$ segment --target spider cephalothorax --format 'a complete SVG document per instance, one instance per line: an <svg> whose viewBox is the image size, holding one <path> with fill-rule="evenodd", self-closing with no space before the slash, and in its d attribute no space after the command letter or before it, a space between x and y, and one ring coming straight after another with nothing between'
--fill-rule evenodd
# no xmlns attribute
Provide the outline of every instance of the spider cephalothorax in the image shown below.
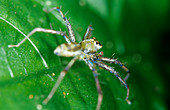
<svg viewBox="0 0 170 110"><path fill-rule="evenodd" d="M74 57L60 74L53 88L46 99L43 102L43 104L47 104L50 99L51 99L62 80L68 71L77 59L83 60L89 67L92 71L95 79L97 91L98 91L98 101L96 110L99 110L101 105L103 95L102 94L101 88L99 83L97 69L96 71L96 66L98 66L114 74L118 79L127 89L127 95L125 100L129 103L127 104L131 104L132 103L128 100L129 94L129 88L125 81L126 81L130 74L129 69L122 64L121 62L116 59L111 58L103 57L103 52L95 53L103 46L93 37L91 40L91 34L93 29L91 25L89 25L84 36L83 35L83 39L80 43L76 43L75 41L75 37L71 26L69 22L60 9L61 8L55 7L48 11L49 12L55 9L59 12L63 19L66 23L69 35L68 37L64 32L60 31L57 31L49 29L40 28L36 28L29 33L26 37L26 38L16 45L10 45L7 47L18 47L27 39L31 42L29 38L27 37L29 37L36 32L43 32L55 34L63 36L67 43L62 44L55 49L54 52L54 53L59 56L70 57ZM128 73L124 80L119 76L119 73L112 67L105 64L108 63L112 63L117 64ZM35 49L39 52L37 49L37 48ZM41 54L40 55L42 58ZM44 58L43 61L44 63Z"/></svg>
<svg viewBox="0 0 170 110"><path fill-rule="evenodd" d="M96 53L98 49L99 50L101 47L102 49L102 46L99 42L99 40L98 42L94 36L93 39L86 39L81 42L81 48L83 52L88 54L89 53Z"/></svg>

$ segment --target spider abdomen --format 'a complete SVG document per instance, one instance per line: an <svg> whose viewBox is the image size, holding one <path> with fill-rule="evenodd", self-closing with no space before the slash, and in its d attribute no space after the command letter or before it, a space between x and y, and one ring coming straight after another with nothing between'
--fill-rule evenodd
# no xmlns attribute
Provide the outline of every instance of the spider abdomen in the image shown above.
<svg viewBox="0 0 170 110"><path fill-rule="evenodd" d="M62 44L59 46L54 50L54 54L59 55L57 56L71 57L78 55L81 53L81 48L80 44L76 43L72 43L68 44L69 43L66 43Z"/></svg>

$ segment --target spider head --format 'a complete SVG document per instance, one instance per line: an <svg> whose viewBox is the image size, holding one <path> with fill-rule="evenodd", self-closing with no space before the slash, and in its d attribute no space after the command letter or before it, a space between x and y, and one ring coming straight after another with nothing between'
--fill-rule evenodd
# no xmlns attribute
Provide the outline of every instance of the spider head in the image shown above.
<svg viewBox="0 0 170 110"><path fill-rule="evenodd" d="M82 50L86 53L94 53L98 51L98 50L102 48L102 46L99 42L99 40L98 42L94 36L92 39L87 39L82 41L81 44Z"/></svg>
<svg viewBox="0 0 170 110"><path fill-rule="evenodd" d="M102 45L99 41L98 42L94 36L92 39L90 39L94 45L94 46L96 50L96 51L102 48Z"/></svg>

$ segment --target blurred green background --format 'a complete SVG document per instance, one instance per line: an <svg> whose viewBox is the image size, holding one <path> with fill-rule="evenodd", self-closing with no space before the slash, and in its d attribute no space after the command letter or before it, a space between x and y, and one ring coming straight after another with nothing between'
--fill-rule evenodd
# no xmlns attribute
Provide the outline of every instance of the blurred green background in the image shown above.
<svg viewBox="0 0 170 110"><path fill-rule="evenodd" d="M43 10L58 6L62 9L63 13L67 13L65 17L69 18L76 36L77 42L80 42L89 24L92 24L94 29L93 35L103 46L102 50L105 57L112 57L113 53L115 58L119 58L131 71L131 75L127 82L130 88L130 99L133 104L129 105L125 102L126 90L120 83L113 74L99 68L98 68L100 84L103 91L103 99L101 107L101 110L166 110L169 108L168 103L170 97L169 92L169 76L170 71L169 56L169 41L168 36L170 36L170 17L169 0L114 0L21 0L0 0L0 17L4 18L13 24L26 34L27 34L36 27L40 27L57 30L67 31L65 24L60 16L56 11L46 14ZM58 110L95 110L97 102L97 93L94 79L92 73L84 62L77 61L70 70L53 97L47 105L42 105L42 101L48 94L52 88L59 74L71 59L72 58L59 57L53 54L53 50L59 45L65 42L61 36L48 34L49 33L37 33L32 36L31 39L38 48L47 62L49 67L45 68L40 57L30 43L27 41L18 48L8 48L8 44L18 44L24 37L19 32L2 20L0 18L0 109L3 110ZM121 68L116 65L109 65L114 67L124 78L126 74ZM11 77L10 73L14 75L14 77ZM55 72L55 76L51 75Z"/></svg>

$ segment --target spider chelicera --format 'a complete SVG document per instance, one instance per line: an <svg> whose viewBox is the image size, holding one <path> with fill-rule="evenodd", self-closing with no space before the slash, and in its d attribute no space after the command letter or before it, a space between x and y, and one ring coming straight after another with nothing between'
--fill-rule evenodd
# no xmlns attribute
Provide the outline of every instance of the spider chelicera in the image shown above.
<svg viewBox="0 0 170 110"><path fill-rule="evenodd" d="M75 38L74 33L72 29L71 25L67 18L66 18L62 12L59 7L55 7L46 12L50 12L53 10L57 10L60 14L65 22L68 30L69 36L67 36L65 32L52 30L53 29L36 28L29 33L21 42L16 45L8 45L8 47L18 47L27 39L31 42L29 38L30 36L36 32L42 32L60 35L63 36L67 43L62 44L59 46L54 50L54 54L58 55L59 56L69 57L73 57L73 58L64 69L60 74L54 86L48 96L43 102L43 104L47 104L52 97L59 86L64 77L75 62L77 60L83 60L89 67L93 73L94 79L95 77L96 86L98 94L98 100L96 110L99 110L102 102L102 98L103 98L102 92L98 78L98 74L96 68L96 66L98 66L114 74L119 80L127 89L127 91L126 100L128 104L132 104L131 103L128 99L129 95L129 88L125 81L127 80L130 74L130 72L128 68L123 65L123 63L122 63L116 59L111 58L103 57L103 52L100 52L96 53L98 50L102 48L102 45L96 39L95 37L91 38L92 31L93 29L91 25L89 25L86 31L82 41L79 43L75 42ZM108 63L112 63L117 64L128 73L124 79L124 80L121 78L119 74L114 68L107 65L105 64ZM43 60L45 60L43 58L37 49L36 47L36 49ZM47 66L45 62L45 61L43 61L46 66ZM12 24L9 25L11 25L15 28ZM35 47L35 45L31 44Z"/></svg>

